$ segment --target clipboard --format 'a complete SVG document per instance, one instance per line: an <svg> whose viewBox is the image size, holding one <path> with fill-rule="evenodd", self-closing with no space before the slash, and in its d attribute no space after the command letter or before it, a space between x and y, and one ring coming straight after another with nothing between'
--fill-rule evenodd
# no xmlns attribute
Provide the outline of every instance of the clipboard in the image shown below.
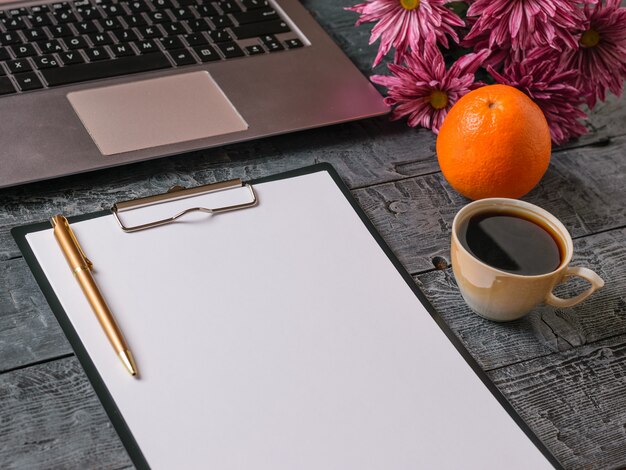
<svg viewBox="0 0 626 470"><path fill-rule="evenodd" d="M211 302L211 285L220 284L236 293L221 313L207 309L201 319L220 317L213 325L231 341L224 345L215 335L207 345L201 328L193 328L201 315L181 317L178 311L165 318L176 323L172 345L177 348L197 347L207 355L193 363L197 373L177 377L186 381L186 390L162 378L171 371L158 369L149 355L140 352L143 341L164 332L146 322L134 329L129 314L113 308L134 353L140 371L149 369L148 385L137 386L119 364L109 345L99 353L93 342L107 342L82 324L91 311L78 315L70 285L50 276L57 267L41 250L51 229L48 221L12 229L16 241L134 464L139 468L169 468L175 463L182 468L359 468L459 468L500 468L505 461L508 468L563 468L519 416L440 317L367 218L330 164L320 164L244 183L235 181L119 203L111 210L68 218L75 230L98 221L130 238L147 234L140 245L171 243L189 254L209 249L211 237L219 232L218 220L234 224L241 229L220 240L219 250L227 251L241 241L270 244L275 251L255 261L267 263L263 280L250 265L207 267L212 284L198 283L196 306ZM194 415L175 417L170 408L190 409L183 396L173 396L171 403L136 413L128 404L152 400L151 379L176 391L187 390L197 401L198 416L215 418L197 423ZM176 258L161 272L162 284L152 286L153 292L167 291L168 282L186 269L184 259ZM228 204L196 204L199 193L223 195L239 187L242 197ZM307 250L309 265L295 268L279 255L283 250L296 255ZM209 245L188 246L175 237L200 231ZM149 206L156 210L134 224L125 217L127 211L142 211ZM259 282L268 290L265 298L247 299L248 291L259 297ZM365 297L358 311L350 310L356 294ZM274 224L293 229L293 233L271 232ZM119 237L115 252L122 253L126 238ZM101 284L105 297L111 301L116 294ZM234 272L256 272L258 277L237 277ZM84 245L90 231L79 230L78 237ZM309 303L324 307L312 314L306 310ZM196 430L168 428L182 422ZM180 297L180 292L164 293L162 299ZM274 288L272 276L288 285ZM213 402L233 407L227 414ZM318 282L302 291L305 280ZM284 203L278 216L273 206ZM163 432L172 433L169 438L158 437ZM254 391L240 386L253 383ZM98 267L88 246L85 250ZM285 238L272 243L271 236ZM176 201L177 211L167 206Z"/></svg>

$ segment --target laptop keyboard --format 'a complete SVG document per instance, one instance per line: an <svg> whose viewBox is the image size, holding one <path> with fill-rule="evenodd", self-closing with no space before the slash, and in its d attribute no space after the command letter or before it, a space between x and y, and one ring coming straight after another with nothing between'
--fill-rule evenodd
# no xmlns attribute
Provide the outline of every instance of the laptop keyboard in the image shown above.
<svg viewBox="0 0 626 470"><path fill-rule="evenodd" d="M64 2L5 10L0 10L0 95L4 95L136 73L262 54L266 54L302 47L302 43L267 0L223 0L211 2L204 0L78 0L73 2Z"/></svg>

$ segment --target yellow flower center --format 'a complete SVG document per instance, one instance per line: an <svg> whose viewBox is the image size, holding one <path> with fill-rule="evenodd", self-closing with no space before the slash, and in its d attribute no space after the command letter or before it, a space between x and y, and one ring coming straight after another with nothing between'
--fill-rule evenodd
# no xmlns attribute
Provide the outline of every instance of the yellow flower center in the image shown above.
<svg viewBox="0 0 626 470"><path fill-rule="evenodd" d="M600 36L598 32L592 29L591 29L584 32L581 37L580 42L583 46L589 47L593 47L597 45L600 40Z"/></svg>
<svg viewBox="0 0 626 470"><path fill-rule="evenodd" d="M446 107L448 103L448 97L447 93L443 91L436 90L431 93L429 100L432 107L436 109L442 109Z"/></svg>
<svg viewBox="0 0 626 470"><path fill-rule="evenodd" d="M420 5L420 0L400 0L400 3L403 8L407 10L412 10L417 9Z"/></svg>

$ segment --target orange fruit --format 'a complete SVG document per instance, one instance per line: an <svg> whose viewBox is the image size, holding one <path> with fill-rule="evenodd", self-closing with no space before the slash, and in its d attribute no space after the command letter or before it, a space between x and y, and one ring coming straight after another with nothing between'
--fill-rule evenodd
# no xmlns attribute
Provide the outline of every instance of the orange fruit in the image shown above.
<svg viewBox="0 0 626 470"><path fill-rule="evenodd" d="M436 144L438 160L444 176L451 186L461 194L473 200L491 197L519 198L529 192L540 180L548 168L551 151L551 141L549 128L543 112L527 95L513 87L499 84L479 88L462 97L450 110L441 127Z"/></svg>

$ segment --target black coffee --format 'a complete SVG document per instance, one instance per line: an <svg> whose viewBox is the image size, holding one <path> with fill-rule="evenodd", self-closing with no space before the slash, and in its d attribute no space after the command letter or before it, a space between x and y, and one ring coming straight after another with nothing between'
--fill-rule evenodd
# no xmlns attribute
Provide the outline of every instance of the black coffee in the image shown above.
<svg viewBox="0 0 626 470"><path fill-rule="evenodd" d="M467 250L480 260L494 268L520 275L535 275L548 273L557 269L560 264L563 250L560 246L559 240L548 227L544 227L538 223L508 212L487 212L472 216L460 234L460 241Z"/></svg>

